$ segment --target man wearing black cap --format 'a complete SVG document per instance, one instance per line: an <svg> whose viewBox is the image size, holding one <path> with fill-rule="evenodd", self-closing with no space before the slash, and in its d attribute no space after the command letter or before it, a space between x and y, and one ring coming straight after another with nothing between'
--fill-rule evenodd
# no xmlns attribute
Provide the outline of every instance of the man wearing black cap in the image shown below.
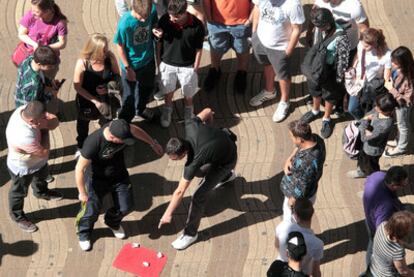
<svg viewBox="0 0 414 277"><path fill-rule="evenodd" d="M77 186L81 203L81 210L77 217L77 230L81 249L85 251L90 250L91 246L90 241L90 237L94 224L97 220L102 203L103 198L109 191L112 195L114 206L108 210L105 215L105 222L111 229L116 237L121 239L125 238L124 230L120 224L123 217L128 214L132 207L131 188L128 172L124 160L123 150L128 145L133 145L137 138L149 144L154 151L159 155L163 155L163 149L155 140L139 127L128 124L124 119L117 119L104 126L90 135L85 141L75 170L75 174ZM91 181L85 181L85 172L91 165Z"/></svg>
<svg viewBox="0 0 414 277"><path fill-rule="evenodd" d="M267 277L303 277L308 276L301 271L301 262L303 258L307 253L307 249L304 237L301 232L291 232L288 234L288 238L286 242L287 246L286 253L287 251L288 262L284 262L280 260L274 261L270 267L267 273Z"/></svg>

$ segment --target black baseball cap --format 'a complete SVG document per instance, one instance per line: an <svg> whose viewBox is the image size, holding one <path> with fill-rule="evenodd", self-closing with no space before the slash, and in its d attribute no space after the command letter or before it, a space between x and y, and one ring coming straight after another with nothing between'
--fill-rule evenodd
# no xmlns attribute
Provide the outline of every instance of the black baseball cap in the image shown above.
<svg viewBox="0 0 414 277"><path fill-rule="evenodd" d="M298 232L290 232L288 236L287 243L287 250L289 254L289 257L296 261L299 261L306 255L307 251L305 240L302 233Z"/></svg>
<svg viewBox="0 0 414 277"><path fill-rule="evenodd" d="M114 119L109 125L109 130L112 135L122 140L124 144L129 145L133 145L136 141L130 130L130 125L123 119Z"/></svg>

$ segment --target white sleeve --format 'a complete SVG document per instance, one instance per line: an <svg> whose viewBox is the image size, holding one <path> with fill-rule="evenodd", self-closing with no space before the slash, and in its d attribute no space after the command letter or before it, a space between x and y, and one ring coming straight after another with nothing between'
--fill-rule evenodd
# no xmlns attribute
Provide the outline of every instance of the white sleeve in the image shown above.
<svg viewBox="0 0 414 277"><path fill-rule="evenodd" d="M257 6L259 4L259 0L252 0L252 3Z"/></svg>
<svg viewBox="0 0 414 277"><path fill-rule="evenodd" d="M352 7L353 12L352 13L352 19L354 19L358 24L361 23L365 22L367 19L366 13L364 9L360 0L356 0L355 2L356 2L354 7Z"/></svg>
<svg viewBox="0 0 414 277"><path fill-rule="evenodd" d="M115 0L115 5L118 13L121 18L126 12L128 12L128 6L126 2L126 0Z"/></svg>
<svg viewBox="0 0 414 277"><path fill-rule="evenodd" d="M385 70L386 69L391 69L392 65L391 58L391 52L389 49L384 56L383 58L384 60L383 64L384 63Z"/></svg>
<svg viewBox="0 0 414 277"><path fill-rule="evenodd" d="M291 6L289 7L288 14L291 24L302 24L305 22L305 18L303 8L300 2L301 1L295 1L295 3Z"/></svg>

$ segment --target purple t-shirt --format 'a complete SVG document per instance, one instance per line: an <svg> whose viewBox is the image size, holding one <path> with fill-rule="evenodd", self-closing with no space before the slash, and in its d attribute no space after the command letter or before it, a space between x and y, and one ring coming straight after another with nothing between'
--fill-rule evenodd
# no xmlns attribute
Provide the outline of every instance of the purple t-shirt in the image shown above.
<svg viewBox="0 0 414 277"><path fill-rule="evenodd" d="M379 171L375 172L368 177L365 183L363 198L363 202L366 220L371 232L372 237L374 235L377 227L383 222L387 220L391 217L393 213L399 211L403 209L403 205L398 198L397 194L389 189L385 184L384 180L386 173Z"/></svg>
<svg viewBox="0 0 414 277"><path fill-rule="evenodd" d="M32 40L36 41L40 41L48 45L54 43L57 39L58 36L63 36L67 35L68 31L67 29L66 22L56 17L50 22L47 23L40 19L35 17L32 13L32 11L28 11L20 20L20 25L28 29L28 35ZM49 26L51 26L49 32L48 30ZM47 32L47 39L45 36Z"/></svg>

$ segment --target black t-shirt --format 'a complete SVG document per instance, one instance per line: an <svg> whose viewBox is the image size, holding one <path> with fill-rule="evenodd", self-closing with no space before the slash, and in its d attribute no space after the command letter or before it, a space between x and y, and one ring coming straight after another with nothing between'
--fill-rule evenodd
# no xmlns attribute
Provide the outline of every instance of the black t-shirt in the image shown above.
<svg viewBox="0 0 414 277"><path fill-rule="evenodd" d="M187 23L182 27L171 22L167 13L160 18L158 25L163 31L163 36L161 41L162 45L161 50L161 59L164 63L175 66L190 66L194 64L197 49L202 49L205 34L204 27L201 21L191 14L187 13L188 17Z"/></svg>
<svg viewBox="0 0 414 277"><path fill-rule="evenodd" d="M288 263L278 260L277 260L272 263L267 273L267 277L308 277L308 275L307 275L302 272L300 272L296 271L288 266Z"/></svg>
<svg viewBox="0 0 414 277"><path fill-rule="evenodd" d="M107 141L104 137L103 130L109 125L107 124L89 135L85 141L81 150L81 155L85 158L91 161L93 178L102 179L118 180L127 177L128 173L125 164L123 150L126 146L125 144L118 144Z"/></svg>
<svg viewBox="0 0 414 277"><path fill-rule="evenodd" d="M227 133L220 129L203 124L204 123L197 117L190 120L186 120L185 127L186 136L185 140L189 142L191 149L188 154L188 158L184 170L183 177L187 180L192 180L200 167L206 164L210 164L213 166L224 166L232 164L237 158L237 148L235 142L231 140Z"/></svg>

